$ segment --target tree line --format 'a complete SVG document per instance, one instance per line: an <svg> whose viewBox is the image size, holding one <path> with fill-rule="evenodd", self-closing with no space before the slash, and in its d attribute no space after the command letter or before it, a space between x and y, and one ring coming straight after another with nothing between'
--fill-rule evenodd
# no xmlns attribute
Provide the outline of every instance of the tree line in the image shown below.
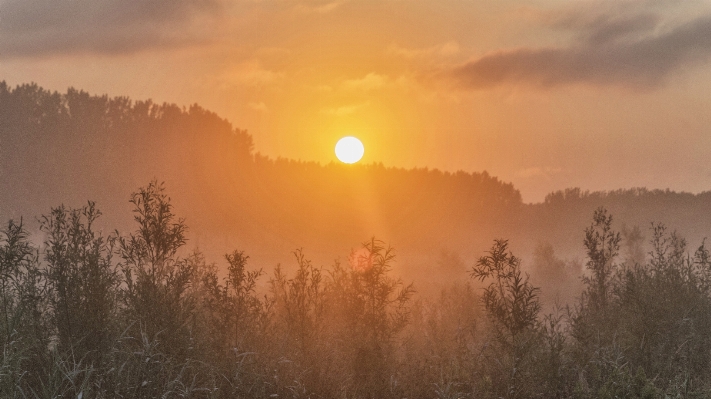
<svg viewBox="0 0 711 399"><path fill-rule="evenodd" d="M376 164L351 166L270 158L258 152L251 134L196 104L184 107L172 104L93 94L72 88L60 94L31 83L12 87L0 81L0 188L0 220L40 214L58 203L79 204L92 197L104 213L99 223L129 230L125 194L159 176L176 195L174 205L191 224L190 236L204 243L236 241L263 265L289 260L271 255L299 245L309 249L311 258L324 262L370 234L397 243L402 257L423 267L443 250L455 253L470 262L490 246L491 237L507 237L524 258L532 254L540 236L555 244L557 252L567 258L579 251L577 233L597 206L603 205L630 229L661 218L694 241L704 236L711 219L711 193L691 194L657 190L635 189L592 193L573 188L551 194L540 204L524 204L517 187L485 172L447 171L423 168L405 169ZM224 245L202 245L204 251L213 259L230 250ZM35 229L34 219L28 219L27 225Z"/></svg>

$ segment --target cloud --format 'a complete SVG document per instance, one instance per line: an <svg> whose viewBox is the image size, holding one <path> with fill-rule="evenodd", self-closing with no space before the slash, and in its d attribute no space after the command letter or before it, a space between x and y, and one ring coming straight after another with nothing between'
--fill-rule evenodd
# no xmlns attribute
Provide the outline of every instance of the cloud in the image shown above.
<svg viewBox="0 0 711 399"><path fill-rule="evenodd" d="M356 104L344 106L327 108L324 108L320 111L323 113L335 116L343 116L353 114L357 112L360 109L369 105L369 103L365 102L367 103Z"/></svg>
<svg viewBox="0 0 711 399"><path fill-rule="evenodd" d="M546 180L552 180L553 175L561 173L562 169L558 167L542 166L536 166L523 169L516 172L516 175L519 177L528 179L529 178L543 178Z"/></svg>
<svg viewBox="0 0 711 399"><path fill-rule="evenodd" d="M134 52L149 48L179 46L204 41L193 23L203 17L214 17L221 11L224 0L2 0L0 4L0 58L38 56L72 53L98 53L113 54Z"/></svg>
<svg viewBox="0 0 711 399"><path fill-rule="evenodd" d="M282 57L287 56L292 54L292 50L286 48L278 47L262 47L256 50L259 55L266 56Z"/></svg>
<svg viewBox="0 0 711 399"><path fill-rule="evenodd" d="M314 87L315 90L319 92L323 92L326 93L331 92L334 90L332 86L328 85L321 84Z"/></svg>
<svg viewBox="0 0 711 399"><path fill-rule="evenodd" d="M552 26L556 28L579 31L580 39L588 42L593 45L598 44L603 44L622 39L637 38L641 38L646 34L654 30L662 22L662 18L658 15L650 12L645 12L630 14L624 12L620 14L602 13L603 14L588 13L584 14L576 13L569 13L562 15L556 20L552 21Z"/></svg>
<svg viewBox="0 0 711 399"><path fill-rule="evenodd" d="M368 91L377 89L381 88L386 85L388 81L388 77L371 72L362 78L356 79L347 80L343 82L343 87L350 90L359 90Z"/></svg>
<svg viewBox="0 0 711 399"><path fill-rule="evenodd" d="M258 87L269 85L283 78L285 73L281 72L277 72L264 68L258 60L249 60L241 63L232 69L222 74L218 79L218 80L227 85L238 85Z"/></svg>
<svg viewBox="0 0 711 399"><path fill-rule="evenodd" d="M558 25L577 30L579 34L573 45L565 47L533 48L519 48L494 52L450 70L448 74L457 84L470 89L483 89L505 84L526 84L542 87L549 87L573 84L587 84L599 86L621 86L639 89L650 89L662 85L667 77L684 66L705 62L711 55L711 16L703 16L666 29L657 16L645 13L634 16L624 15L620 17L606 15L591 19L573 18L558 21Z"/></svg>
<svg viewBox="0 0 711 399"><path fill-rule="evenodd" d="M252 109L259 112L264 113L268 112L268 108L264 102L251 102L247 105Z"/></svg>
<svg viewBox="0 0 711 399"><path fill-rule="evenodd" d="M342 5L348 2L348 0L337 0L335 1L326 2L324 3L320 2L316 2L316 4L302 3L297 5L297 10L303 12L310 13L325 14L330 12L338 8Z"/></svg>
<svg viewBox="0 0 711 399"><path fill-rule="evenodd" d="M391 45L388 49L386 53L410 59L435 56L446 57L456 55L460 53L460 45L455 41L451 41L439 45L422 48L407 48L396 45Z"/></svg>

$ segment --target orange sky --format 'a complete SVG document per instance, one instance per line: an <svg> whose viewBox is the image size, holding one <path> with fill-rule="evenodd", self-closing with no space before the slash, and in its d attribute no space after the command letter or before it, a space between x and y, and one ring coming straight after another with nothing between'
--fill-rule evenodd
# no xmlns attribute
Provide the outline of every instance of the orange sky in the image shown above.
<svg viewBox="0 0 711 399"><path fill-rule="evenodd" d="M355 135L367 146L363 162L381 162L388 166L437 168L447 170L486 171L519 187L525 201L541 201L549 191L575 186L592 190L642 186L699 192L711 189L711 3L700 1L662 1L345 0L327 1L263 0L0 0L0 78L13 85L33 81L48 89L64 91L71 86L91 92L188 105L197 102L253 134L257 151L267 155L325 162L334 161L333 147L340 136Z"/></svg>

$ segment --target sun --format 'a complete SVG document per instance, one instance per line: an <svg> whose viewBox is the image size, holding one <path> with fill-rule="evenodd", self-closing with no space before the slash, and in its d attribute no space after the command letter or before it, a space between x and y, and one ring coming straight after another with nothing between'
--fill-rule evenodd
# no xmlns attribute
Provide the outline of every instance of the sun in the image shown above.
<svg viewBox="0 0 711 399"><path fill-rule="evenodd" d="M364 156L364 147L362 143L357 137L347 136L340 139L335 146L335 152L338 159L342 162L348 164L352 164L357 162Z"/></svg>

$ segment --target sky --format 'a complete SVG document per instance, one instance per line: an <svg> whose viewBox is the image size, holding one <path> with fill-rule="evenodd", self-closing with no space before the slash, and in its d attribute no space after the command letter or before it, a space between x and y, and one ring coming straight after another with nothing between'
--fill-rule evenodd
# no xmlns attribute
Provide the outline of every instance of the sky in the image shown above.
<svg viewBox="0 0 711 399"><path fill-rule="evenodd" d="M549 192L570 187L595 190L641 187L699 192L711 189L711 1L459 0L0 0L0 79L12 85L34 82L47 89L63 92L72 87L99 94L188 106L197 103L253 134L256 151L271 157L282 157L326 163L336 161L333 149L338 138L348 135L359 137L367 148L362 162L407 168L434 168L450 171L486 172L516 185L526 202L541 202Z"/></svg>

